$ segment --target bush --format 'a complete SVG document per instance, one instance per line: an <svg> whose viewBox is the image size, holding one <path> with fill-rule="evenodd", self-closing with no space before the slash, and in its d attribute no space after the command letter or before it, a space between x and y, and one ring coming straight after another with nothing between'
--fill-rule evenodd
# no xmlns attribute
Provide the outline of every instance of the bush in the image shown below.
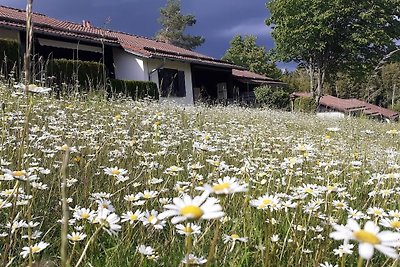
<svg viewBox="0 0 400 267"><path fill-rule="evenodd" d="M127 81L123 80L113 79L111 81L112 93L122 93L126 95L131 97L135 100L142 99L146 97L148 97L154 99L159 99L159 93L158 89L157 84L153 82L143 81Z"/></svg>
<svg viewBox="0 0 400 267"><path fill-rule="evenodd" d="M271 108L286 109L288 108L290 102L290 98L289 93L284 90L284 88L276 87L278 88L272 88L268 86L262 86L254 89L257 102L264 106L267 106Z"/></svg>
<svg viewBox="0 0 400 267"><path fill-rule="evenodd" d="M97 87L103 84L104 81L103 76L103 64L96 62L75 60L61 59L54 59L49 62L49 65L47 71L48 75L55 77L55 81L58 85L64 83L73 85L78 83L85 88Z"/></svg>
<svg viewBox="0 0 400 267"><path fill-rule="evenodd" d="M390 109L391 109L396 112L399 112L400 114L400 102L396 102L393 107L393 109L390 105L389 108Z"/></svg>
<svg viewBox="0 0 400 267"><path fill-rule="evenodd" d="M2 74L7 75L12 71L15 65L17 70L20 60L19 49L19 45L18 41L12 40L0 39L0 60L1 64L0 66L0 70Z"/></svg>
<svg viewBox="0 0 400 267"><path fill-rule="evenodd" d="M317 105L315 101L312 97L299 97L294 100L294 110L296 111L310 113L315 112Z"/></svg>

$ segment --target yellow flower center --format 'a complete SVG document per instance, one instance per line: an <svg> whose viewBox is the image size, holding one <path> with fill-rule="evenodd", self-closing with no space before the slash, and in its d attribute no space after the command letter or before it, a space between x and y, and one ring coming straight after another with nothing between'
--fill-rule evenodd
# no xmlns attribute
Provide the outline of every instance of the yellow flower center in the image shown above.
<svg viewBox="0 0 400 267"><path fill-rule="evenodd" d="M264 199L262 202L262 204L266 206L272 204L272 200L268 199Z"/></svg>
<svg viewBox="0 0 400 267"><path fill-rule="evenodd" d="M188 227L185 227L183 231L186 233L192 233L193 231L193 230L190 226L186 226Z"/></svg>
<svg viewBox="0 0 400 267"><path fill-rule="evenodd" d="M334 186L328 185L327 188L328 191L332 191L336 188Z"/></svg>
<svg viewBox="0 0 400 267"><path fill-rule="evenodd" d="M148 199L152 198L152 195L150 193L147 193L142 196L146 199Z"/></svg>
<svg viewBox="0 0 400 267"><path fill-rule="evenodd" d="M134 221L138 219L138 216L135 214L133 214L129 216L129 219L132 221Z"/></svg>
<svg viewBox="0 0 400 267"><path fill-rule="evenodd" d="M71 237L71 240L74 241L79 241L82 239L77 235L75 235Z"/></svg>
<svg viewBox="0 0 400 267"><path fill-rule="evenodd" d="M66 151L69 149L69 146L65 144L62 146L61 145L61 150Z"/></svg>
<svg viewBox="0 0 400 267"><path fill-rule="evenodd" d="M344 206L344 204L342 203L337 203L336 206L338 208L343 208Z"/></svg>
<svg viewBox="0 0 400 267"><path fill-rule="evenodd" d="M233 239L238 239L239 237L240 236L236 234L232 234L231 237Z"/></svg>
<svg viewBox="0 0 400 267"><path fill-rule="evenodd" d="M87 213L82 213L81 216L82 219L87 219L91 216Z"/></svg>
<svg viewBox="0 0 400 267"><path fill-rule="evenodd" d="M230 184L228 183L220 183L222 184L217 184L213 186L213 190L216 191L222 191L226 189L229 189L230 188Z"/></svg>
<svg viewBox="0 0 400 267"><path fill-rule="evenodd" d="M148 217L148 221L151 222L155 219L155 216L152 215Z"/></svg>
<svg viewBox="0 0 400 267"><path fill-rule="evenodd" d="M121 170L115 169L114 168L111 172L112 175L120 175L121 172L119 171Z"/></svg>
<svg viewBox="0 0 400 267"><path fill-rule="evenodd" d="M373 233L363 230L358 230L353 233L353 236L359 241L364 243L368 243L374 245L376 245L381 243L380 239Z"/></svg>
<svg viewBox="0 0 400 267"><path fill-rule="evenodd" d="M306 193L310 193L310 194L314 192L314 190L310 188L306 188L305 191Z"/></svg>
<svg viewBox="0 0 400 267"><path fill-rule="evenodd" d="M25 171L13 171L12 174L13 176L18 177L25 175Z"/></svg>
<svg viewBox="0 0 400 267"><path fill-rule="evenodd" d="M260 209L262 209L266 207L267 206L272 204L272 200L268 199L263 199L260 205L259 206Z"/></svg>
<svg viewBox="0 0 400 267"><path fill-rule="evenodd" d="M36 253L40 251L40 248L38 247L33 247L31 248L32 254Z"/></svg>
<svg viewBox="0 0 400 267"><path fill-rule="evenodd" d="M392 227L395 228L400 228L400 221L392 221L391 224Z"/></svg>
<svg viewBox="0 0 400 267"><path fill-rule="evenodd" d="M180 209L180 214L184 216L196 219L199 219L204 213L198 206L190 205L189 205Z"/></svg>

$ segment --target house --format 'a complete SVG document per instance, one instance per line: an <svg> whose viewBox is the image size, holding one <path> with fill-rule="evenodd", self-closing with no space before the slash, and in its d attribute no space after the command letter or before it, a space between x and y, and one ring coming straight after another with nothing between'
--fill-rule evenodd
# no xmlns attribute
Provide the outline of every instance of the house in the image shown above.
<svg viewBox="0 0 400 267"><path fill-rule="evenodd" d="M282 87L286 88L288 85L282 81L261 75L247 70L233 69L232 73L234 81L234 94L236 94L241 101L248 102L254 102L255 98L254 89L259 86L269 86L273 88Z"/></svg>
<svg viewBox="0 0 400 267"><path fill-rule="evenodd" d="M177 103L184 104L193 104L204 99L227 102L231 99L240 98L244 91L238 91L236 71L241 72L243 68L233 64L188 50L166 43L127 33L95 27L87 21L76 23L54 19L38 13L34 13L32 18L34 27L34 53L46 58L61 58L103 62L108 70L110 78L125 80L152 81L158 85L161 100L172 100ZM25 33L26 15L24 10L0 6L0 38L16 39L20 44L21 54L23 54L25 46ZM279 82L271 80L271 83Z"/></svg>
<svg viewBox="0 0 400 267"><path fill-rule="evenodd" d="M362 115L373 118L380 119L387 119L393 121L399 121L399 113L386 108L380 107L361 100L355 99L343 99L329 95L325 95L320 98L318 109L319 112L340 112L347 115L357 116ZM312 97L311 93L300 92L296 92L290 95L293 102L297 97Z"/></svg>

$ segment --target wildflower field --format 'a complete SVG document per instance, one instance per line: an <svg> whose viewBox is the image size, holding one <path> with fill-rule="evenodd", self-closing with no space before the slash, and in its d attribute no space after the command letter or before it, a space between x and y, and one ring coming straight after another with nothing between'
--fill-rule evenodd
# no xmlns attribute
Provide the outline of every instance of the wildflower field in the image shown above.
<svg viewBox="0 0 400 267"><path fill-rule="evenodd" d="M0 237L0 266L311 266L399 266L397 248L400 244L400 209L399 205L400 153L399 125L352 118L339 121L323 121L311 115L234 107L181 107L148 102L137 102L121 99L108 101L98 97L56 99L50 95L33 94L28 97L2 85L0 91L2 106L1 114Z"/></svg>

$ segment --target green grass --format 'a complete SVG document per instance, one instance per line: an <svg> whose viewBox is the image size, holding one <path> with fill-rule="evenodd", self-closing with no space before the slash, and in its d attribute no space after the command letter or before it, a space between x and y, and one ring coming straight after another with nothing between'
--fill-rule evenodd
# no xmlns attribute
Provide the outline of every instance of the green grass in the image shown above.
<svg viewBox="0 0 400 267"><path fill-rule="evenodd" d="M369 207L379 207L387 211L399 209L399 135L386 132L400 128L398 124L386 124L364 119L351 118L341 121L322 121L311 115L232 107L183 107L125 100L106 101L99 97L55 99L47 96L33 95L27 103L25 96L15 96L9 88L1 87L0 92L1 100L6 106L1 115L0 155L3 172L24 170L39 177L37 181L47 185L47 189L40 190L16 179L0 181L0 200L12 203L10 207L0 209L0 232L5 234L0 239L1 266L28 266L30 261L19 256L23 247L28 246L29 240L21 237L28 234L28 228L18 228L12 233L6 224L15 220L33 221L40 224L32 229L43 232L32 244L42 241L50 244L42 252L34 254L32 261L53 266L60 266L61 224L57 221L62 218L61 195L62 163L65 152L58 148L65 144L76 148L76 152L71 150L65 175L70 182L66 190L67 197L71 198L69 218L73 215L73 208L79 206L96 211L98 207L92 194L98 192L111 193L110 200L119 216L131 209L165 211L159 199L166 198L170 201L184 192L193 197L202 193L195 188L207 184L215 184L218 178L235 177L242 183L247 183L248 191L229 195L210 195L218 198L225 215L218 224L216 220L200 220L201 233L193 238L192 254L207 258L212 242L216 245L215 259L210 266L317 266L326 261L340 266L342 260L332 252L343 242L331 239L332 223L346 224L349 211L334 209L333 200L345 201L349 208L358 209L379 225L382 219L366 213ZM168 217L162 230L142 225L141 220L134 224L118 222L123 227L115 237L102 230L92 239L81 266L179 266L185 254L185 236L179 235ZM87 243L100 224L77 221L68 226L68 234L77 229L88 237L74 245L68 242L67 253L71 266L75 266ZM286 210L281 206L276 210L263 210L250 206L250 201L266 194L279 197L279 205L288 200L297 205ZM123 198L127 195L136 194L145 190L158 191L157 197L145 200L143 206L134 206ZM343 191L329 192L325 190L314 196L308 193L300 194L299 189L305 184L323 187L335 186ZM119 183L103 171L107 167L126 168L129 180ZM376 251L368 266L390 266L395 261ZM142 244L153 247L159 257L156 262L138 253L136 248ZM351 255L346 255L344 266L355 266L359 255L357 241ZM224 234L249 238L247 242L237 242L232 250L232 243L223 244ZM164 173L171 165L184 168L175 176ZM9 198L5 191L18 186L23 191ZM225 163L226 167L217 168L208 163L210 159ZM198 162L205 167L194 171L188 166ZM387 197L380 195L383 189L395 190ZM187 182L183 191L177 190L177 182ZM310 212L305 211L311 202L319 205ZM210 149L194 149L194 142ZM279 241L271 242L272 235L279 235ZM15 205L21 200L27 200L25 205ZM159 183L150 183L153 178L161 179ZM219 232L215 241L214 234L218 227ZM367 218L358 221L363 225ZM336 131L328 130L335 127L340 130ZM301 146L310 146L305 151Z"/></svg>

